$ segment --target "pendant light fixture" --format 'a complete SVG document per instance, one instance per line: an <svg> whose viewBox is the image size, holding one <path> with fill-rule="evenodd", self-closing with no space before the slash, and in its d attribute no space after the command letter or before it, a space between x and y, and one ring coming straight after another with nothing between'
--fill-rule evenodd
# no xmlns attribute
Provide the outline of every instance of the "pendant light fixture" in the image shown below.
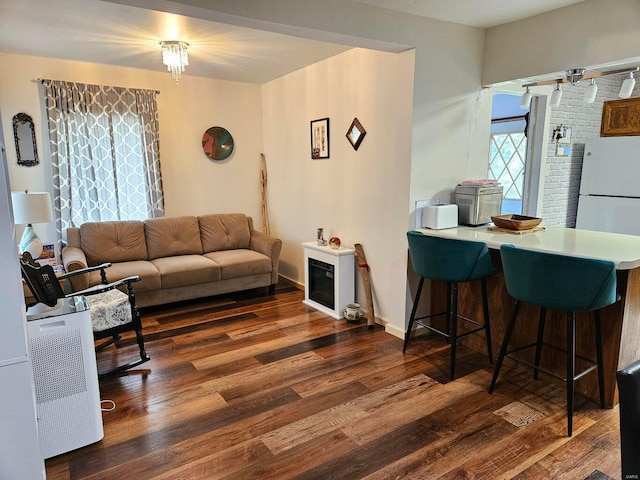
<svg viewBox="0 0 640 480"><path fill-rule="evenodd" d="M597 92L597 86L594 80L599 77L622 74L628 74L628 77L623 82L618 95L621 98L628 98L632 95L635 85L634 73L640 72L640 67L631 67L620 69L601 72L599 71L588 72L583 68L576 68L565 70L564 77L550 80L544 80L528 83L521 86L526 89L521 99L521 108L527 109L531 100L530 87L548 85L555 85L556 87L552 93L550 103L551 107L557 107L560 103L562 95L561 84L569 83L575 87L581 80L590 80L589 84L585 89L583 101L586 103L594 103Z"/></svg>
<svg viewBox="0 0 640 480"><path fill-rule="evenodd" d="M526 87L526 92L522 95L520 104L520 108L523 109L529 109L532 97L532 96L529 90L529 87Z"/></svg>
<svg viewBox="0 0 640 480"><path fill-rule="evenodd" d="M633 72L629 72L629 78L625 79L621 87L619 94L619 98L629 98L632 93L636 83L634 77Z"/></svg>
<svg viewBox="0 0 640 480"><path fill-rule="evenodd" d="M163 63L171 74L176 84L178 84L182 74L188 64L188 53L187 49L189 45L188 43L180 41L162 41L160 43L162 50L162 59Z"/></svg>
<svg viewBox="0 0 640 480"><path fill-rule="evenodd" d="M597 86L594 78L590 78L590 84L586 87L583 100L585 101L583 102L590 104L594 102L596 97L597 91Z"/></svg>
<svg viewBox="0 0 640 480"><path fill-rule="evenodd" d="M562 95L562 91L560 87L560 82L556 83L556 88L553 92L551 96L550 105L553 107L558 107L560 103Z"/></svg>

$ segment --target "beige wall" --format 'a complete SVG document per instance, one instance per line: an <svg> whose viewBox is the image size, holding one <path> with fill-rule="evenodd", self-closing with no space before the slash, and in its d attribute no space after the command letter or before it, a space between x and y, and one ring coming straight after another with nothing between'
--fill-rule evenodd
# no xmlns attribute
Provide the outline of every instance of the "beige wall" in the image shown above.
<svg viewBox="0 0 640 480"><path fill-rule="evenodd" d="M46 118L43 113L39 78L160 90L158 105L160 120L161 163L165 196L165 208L167 216L190 215L217 212L242 212L258 218L260 210L259 178L260 156L262 149L262 109L260 87L256 85L185 76L179 85L175 85L169 74L128 68L0 53L0 63L12 66L3 71L0 86L0 110L2 114L8 161L10 185L13 190L51 190L51 173ZM17 166L11 119L19 111L33 116L36 129L40 165L33 167ZM235 150L229 159L219 162L208 159L201 149L202 133L211 126L221 126L229 130L235 140ZM45 243L53 243L55 236L54 226L35 225L37 232Z"/></svg>
<svg viewBox="0 0 640 480"><path fill-rule="evenodd" d="M482 81L484 85L556 72L562 73L569 68L598 66L612 62L629 59L640 60L640 2L636 0L588 0L561 9L489 29L487 33Z"/></svg>
<svg viewBox="0 0 640 480"><path fill-rule="evenodd" d="M388 319L392 300L390 281L394 257L407 248L403 245L395 245L392 239L405 234L407 219L406 207L409 194L409 168L412 109L413 52L398 54L361 49L355 49L263 85L264 134L269 176L269 202L272 233L284 239L280 270L283 275L304 284L303 242L314 241L317 227L323 227L326 239L338 235L346 247L361 242L370 265L378 318ZM310 120L330 117L330 159L310 159ZM354 117L359 119L367 133L358 150L354 150L345 135ZM358 300L365 305L365 298L359 281ZM397 205L401 205L403 214L397 216Z"/></svg>

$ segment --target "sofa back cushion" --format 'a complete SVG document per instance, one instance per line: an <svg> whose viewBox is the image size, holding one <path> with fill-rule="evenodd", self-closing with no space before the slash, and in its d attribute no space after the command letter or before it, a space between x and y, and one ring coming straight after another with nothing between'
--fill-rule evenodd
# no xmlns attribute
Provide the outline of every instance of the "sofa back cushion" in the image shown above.
<svg viewBox="0 0 640 480"><path fill-rule="evenodd" d="M148 255L144 235L144 224L140 221L107 221L105 222L88 222L80 225L80 246L86 256L88 265L92 266L107 262L117 262L141 260L146 260Z"/></svg>
<svg viewBox="0 0 640 480"><path fill-rule="evenodd" d="M157 258L180 255L199 254L203 253L197 216L183 216L181 217L171 217L150 219L144 221L144 233L146 240L149 260L152 260Z"/></svg>
<svg viewBox="0 0 640 480"><path fill-rule="evenodd" d="M198 217L204 253L216 251L236 249L240 248L245 249L249 248L250 240L250 231L248 218L243 214L235 213L233 214L211 214Z"/></svg>

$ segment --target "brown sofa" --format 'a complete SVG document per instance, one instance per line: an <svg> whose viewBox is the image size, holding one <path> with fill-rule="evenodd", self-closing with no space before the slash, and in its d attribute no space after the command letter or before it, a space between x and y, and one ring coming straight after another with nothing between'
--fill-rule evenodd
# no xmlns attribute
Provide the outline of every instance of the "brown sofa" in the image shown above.
<svg viewBox="0 0 640 480"><path fill-rule="evenodd" d="M261 287L269 287L269 293L273 294L278 278L278 265L282 242L278 239L254 230L251 217L236 213L195 216L168 217L137 221L90 222L66 231L66 244L62 250L62 261L67 272L107 262L113 263L107 270L108 281L113 281L132 275L138 275L142 280L135 284L136 304L141 307L156 305ZM100 283L99 272L73 277L73 290L82 289Z"/></svg>

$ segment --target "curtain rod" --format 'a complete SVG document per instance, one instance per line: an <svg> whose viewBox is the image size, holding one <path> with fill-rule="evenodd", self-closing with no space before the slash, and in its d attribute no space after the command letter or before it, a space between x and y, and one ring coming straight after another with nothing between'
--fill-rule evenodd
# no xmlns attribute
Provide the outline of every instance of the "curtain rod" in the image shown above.
<svg viewBox="0 0 640 480"><path fill-rule="evenodd" d="M45 80L46 79L38 78L33 81L43 83ZM150 91L154 91L157 95L158 94L162 93L158 90L152 90ZM118 88L135 88L133 87L115 87ZM80 82L67 82L70 83L82 83ZM143 90L148 90L150 89L140 89ZM60 81L58 80L51 80L54 81ZM85 85L87 84L85 83L84 83ZM104 86L103 84L102 86Z"/></svg>

